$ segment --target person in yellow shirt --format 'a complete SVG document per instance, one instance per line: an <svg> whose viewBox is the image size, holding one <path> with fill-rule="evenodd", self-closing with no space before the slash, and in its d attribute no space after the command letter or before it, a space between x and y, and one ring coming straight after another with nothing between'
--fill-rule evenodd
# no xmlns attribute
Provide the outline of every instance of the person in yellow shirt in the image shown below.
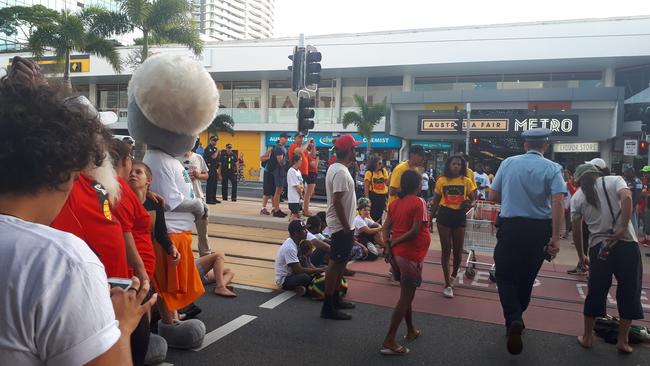
<svg viewBox="0 0 650 366"><path fill-rule="evenodd" d="M444 174L437 179L435 189L435 196L431 207L432 217L437 217L436 221L442 249L442 256L441 263L445 280L443 295L448 298L453 298L453 286L461 263L465 232L466 220L466 213L473 205L476 198L476 186L472 179L470 180L467 175L467 163L461 156L455 155L448 158L445 163ZM449 260L453 248L453 269L450 276L449 267ZM433 221L431 218L430 231L433 231Z"/></svg>
<svg viewBox="0 0 650 366"><path fill-rule="evenodd" d="M401 188L400 183L402 174L409 169L415 169L422 168L425 160L425 151L421 145L412 145L409 152L409 159L397 165L392 172L390 179L389 194L388 205L398 198L398 194Z"/></svg>
<svg viewBox="0 0 650 366"><path fill-rule="evenodd" d="M380 224L382 223L382 217L385 210L389 190L388 187L389 174L383 164L382 160L377 156L374 155L369 158L367 168L364 177L364 196L370 199L371 204L370 217L376 222Z"/></svg>

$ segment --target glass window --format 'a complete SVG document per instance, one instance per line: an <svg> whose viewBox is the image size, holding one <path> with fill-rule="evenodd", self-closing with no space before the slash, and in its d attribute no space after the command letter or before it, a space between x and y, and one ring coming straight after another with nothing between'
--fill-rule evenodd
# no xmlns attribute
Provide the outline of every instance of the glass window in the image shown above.
<svg viewBox="0 0 650 366"><path fill-rule="evenodd" d="M269 81L269 123L288 123L296 121L296 113L298 105L298 99L295 92L291 89L290 81Z"/></svg>
<svg viewBox="0 0 650 366"><path fill-rule="evenodd" d="M253 81L251 82L233 82L232 85L233 93L232 91L233 108L243 109L260 108L261 86L261 81Z"/></svg>
<svg viewBox="0 0 650 366"><path fill-rule="evenodd" d="M74 85L74 91L78 94L84 96L89 99L89 85L87 84L82 84L78 85Z"/></svg>
<svg viewBox="0 0 650 366"><path fill-rule="evenodd" d="M457 80L457 76L448 76L446 77L427 77L415 78L414 85L414 91L430 91L453 90L455 84Z"/></svg>
<svg viewBox="0 0 650 366"><path fill-rule="evenodd" d="M338 117L336 109L336 79L327 79L325 80L321 80L315 97L316 101L315 110L315 123L335 123Z"/></svg>
<svg viewBox="0 0 650 366"><path fill-rule="evenodd" d="M128 101L127 88L128 84L97 84L97 105L100 110L111 110L128 109Z"/></svg>
<svg viewBox="0 0 650 366"><path fill-rule="evenodd" d="M233 94L232 91L232 84L229 80L225 82L216 82L217 88L219 92L219 97L220 101L219 104L219 108L232 108L232 104L233 102L232 98Z"/></svg>
<svg viewBox="0 0 650 366"><path fill-rule="evenodd" d="M358 95L366 99L367 85L367 78L346 78L342 80L342 93L341 106L345 108L348 107L356 107L356 103L354 101L353 96Z"/></svg>
<svg viewBox="0 0 650 366"><path fill-rule="evenodd" d="M397 76L395 77L386 77L368 78L367 96L367 100L369 104L380 103L385 102L388 95L393 92L401 92L403 84L402 76Z"/></svg>
<svg viewBox="0 0 650 366"><path fill-rule="evenodd" d="M456 90L463 90L486 89L497 89L497 83L503 80L503 75L474 75L472 76L464 76L458 77L456 86L455 87Z"/></svg>
<svg viewBox="0 0 650 366"><path fill-rule="evenodd" d="M502 82L498 83L498 89L531 89L542 88L544 87L544 83L550 81L550 74L514 74L510 75L504 75Z"/></svg>

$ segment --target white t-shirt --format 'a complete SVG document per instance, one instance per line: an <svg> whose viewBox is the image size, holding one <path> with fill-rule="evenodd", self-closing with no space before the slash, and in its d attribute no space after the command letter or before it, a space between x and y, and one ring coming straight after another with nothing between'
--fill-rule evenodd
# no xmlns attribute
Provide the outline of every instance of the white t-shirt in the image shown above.
<svg viewBox="0 0 650 366"><path fill-rule="evenodd" d="M338 162L334 162L327 170L326 179L327 208L326 221L331 233L335 233L344 229L344 225L339 220L336 214L333 202L333 197L334 193L343 192L341 200L345 213L348 219L345 224L348 228L352 228L355 216L356 208L356 202L355 183L347 167Z"/></svg>
<svg viewBox="0 0 650 366"><path fill-rule="evenodd" d="M355 235L359 236L357 235L361 234L360 228L361 230L361 228L370 226L370 225L376 223L370 218L364 218L359 215L357 215L354 220L354 223Z"/></svg>
<svg viewBox="0 0 650 366"><path fill-rule="evenodd" d="M478 193L479 197L477 198L484 199L485 197L485 187L490 187L490 181L489 177L486 173L482 173L474 172L474 176L476 184L478 189ZM480 187L484 187L483 189L480 189Z"/></svg>
<svg viewBox="0 0 650 366"><path fill-rule="evenodd" d="M429 178L427 173L423 173L422 176L422 185L421 190L423 191L427 191L429 188Z"/></svg>
<svg viewBox="0 0 650 366"><path fill-rule="evenodd" d="M175 233L192 231L194 227L194 215L190 213L171 212L185 200L195 198L190 177L188 172L178 160L167 154L158 150L148 150L145 155L143 161L151 168L153 177L152 183L150 189L163 197L165 201L165 216L168 232Z"/></svg>
<svg viewBox="0 0 650 366"><path fill-rule="evenodd" d="M602 177L595 181L595 188L598 198L599 206L597 209L588 203L582 189L578 189L571 199L571 212L572 220L581 215L588 228L590 233L589 248L600 243L609 236L608 230L613 229L612 224L613 220L602 185ZM627 184L623 178L619 176L608 176L603 178L605 179L605 185L611 204L614 215L615 216L620 212L621 208L618 192L623 189L628 189ZM621 240L628 241L638 241L631 220L627 231ZM620 219L620 215L617 221L617 225Z"/></svg>
<svg viewBox="0 0 650 366"><path fill-rule="evenodd" d="M0 215L0 267L3 271L0 281L0 358L1 365L82 365L104 353L116 343L121 334L114 314L104 267L97 257L83 241L75 236L43 225L24 221L15 217Z"/></svg>
<svg viewBox="0 0 650 366"><path fill-rule="evenodd" d="M288 192L287 193L288 203L300 203L300 195L296 187L303 184L303 180L301 172L292 167L288 171L287 176L287 180Z"/></svg>
<svg viewBox="0 0 650 366"><path fill-rule="evenodd" d="M209 171L207 165L204 160L202 156L196 153L191 152L189 156L184 155L176 158L183 164L183 166L190 174L193 170L199 173L208 173ZM205 201L205 197L202 188L201 184L201 180L197 179L192 179L192 188L195 196Z"/></svg>
<svg viewBox="0 0 650 366"><path fill-rule="evenodd" d="M275 282L278 287L282 287L286 277L292 275L293 271L289 265L293 263L299 263L298 252L298 248L295 242L291 238L287 238L281 246L276 256L275 263Z"/></svg>

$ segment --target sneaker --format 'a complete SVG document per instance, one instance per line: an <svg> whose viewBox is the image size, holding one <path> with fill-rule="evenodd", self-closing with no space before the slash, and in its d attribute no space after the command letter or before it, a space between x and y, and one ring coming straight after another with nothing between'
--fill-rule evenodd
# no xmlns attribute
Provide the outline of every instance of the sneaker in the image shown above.
<svg viewBox="0 0 650 366"><path fill-rule="evenodd" d="M273 218L274 217L282 218L286 216L287 215L282 215L284 214L280 211L274 211L272 214Z"/></svg>
<svg viewBox="0 0 650 366"><path fill-rule="evenodd" d="M450 285L449 287L446 287L443 291L443 296L446 298L450 298L450 299L454 297L453 289Z"/></svg>
<svg viewBox="0 0 650 366"><path fill-rule="evenodd" d="M272 214L265 208L262 208L260 211L260 215L268 215Z"/></svg>
<svg viewBox="0 0 650 366"><path fill-rule="evenodd" d="M508 330L508 334L507 349L509 353L515 355L520 354L523 348L522 338L521 337L523 329L523 323L520 321L513 321Z"/></svg>
<svg viewBox="0 0 650 366"><path fill-rule="evenodd" d="M305 295L307 291L307 290L305 286L298 286L294 288L293 291L296 292L299 297L301 297Z"/></svg>
<svg viewBox="0 0 650 366"><path fill-rule="evenodd" d="M450 285L453 289L454 286L456 281L456 276L451 275L449 279Z"/></svg>
<svg viewBox="0 0 650 366"><path fill-rule="evenodd" d="M330 311L321 311L320 317L324 319L341 320L351 320L352 316L348 314L337 309L334 309Z"/></svg>
<svg viewBox="0 0 650 366"><path fill-rule="evenodd" d="M587 272L582 266L578 265L573 269L569 270L568 269L567 273L573 275L583 275L587 273Z"/></svg>

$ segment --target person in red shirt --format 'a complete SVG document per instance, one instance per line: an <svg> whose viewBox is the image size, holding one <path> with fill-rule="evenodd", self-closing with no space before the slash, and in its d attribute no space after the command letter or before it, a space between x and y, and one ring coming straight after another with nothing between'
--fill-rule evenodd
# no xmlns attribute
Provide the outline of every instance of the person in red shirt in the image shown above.
<svg viewBox="0 0 650 366"><path fill-rule="evenodd" d="M391 237L387 242L386 260L390 263L394 279L399 281L401 290L400 297L394 310L388 332L384 340L380 353L384 355L404 355L408 353L409 349L397 343L395 337L402 319L406 319L407 331L405 339L410 341L418 338L421 332L414 327L412 319L412 310L411 306L417 287L421 286L423 261L430 245L430 237L428 229L428 213L427 204L419 195L421 188L421 175L414 170L408 170L403 173L400 182L401 190L399 194L399 198L389 205L387 218L384 227L384 234L386 238Z"/></svg>

